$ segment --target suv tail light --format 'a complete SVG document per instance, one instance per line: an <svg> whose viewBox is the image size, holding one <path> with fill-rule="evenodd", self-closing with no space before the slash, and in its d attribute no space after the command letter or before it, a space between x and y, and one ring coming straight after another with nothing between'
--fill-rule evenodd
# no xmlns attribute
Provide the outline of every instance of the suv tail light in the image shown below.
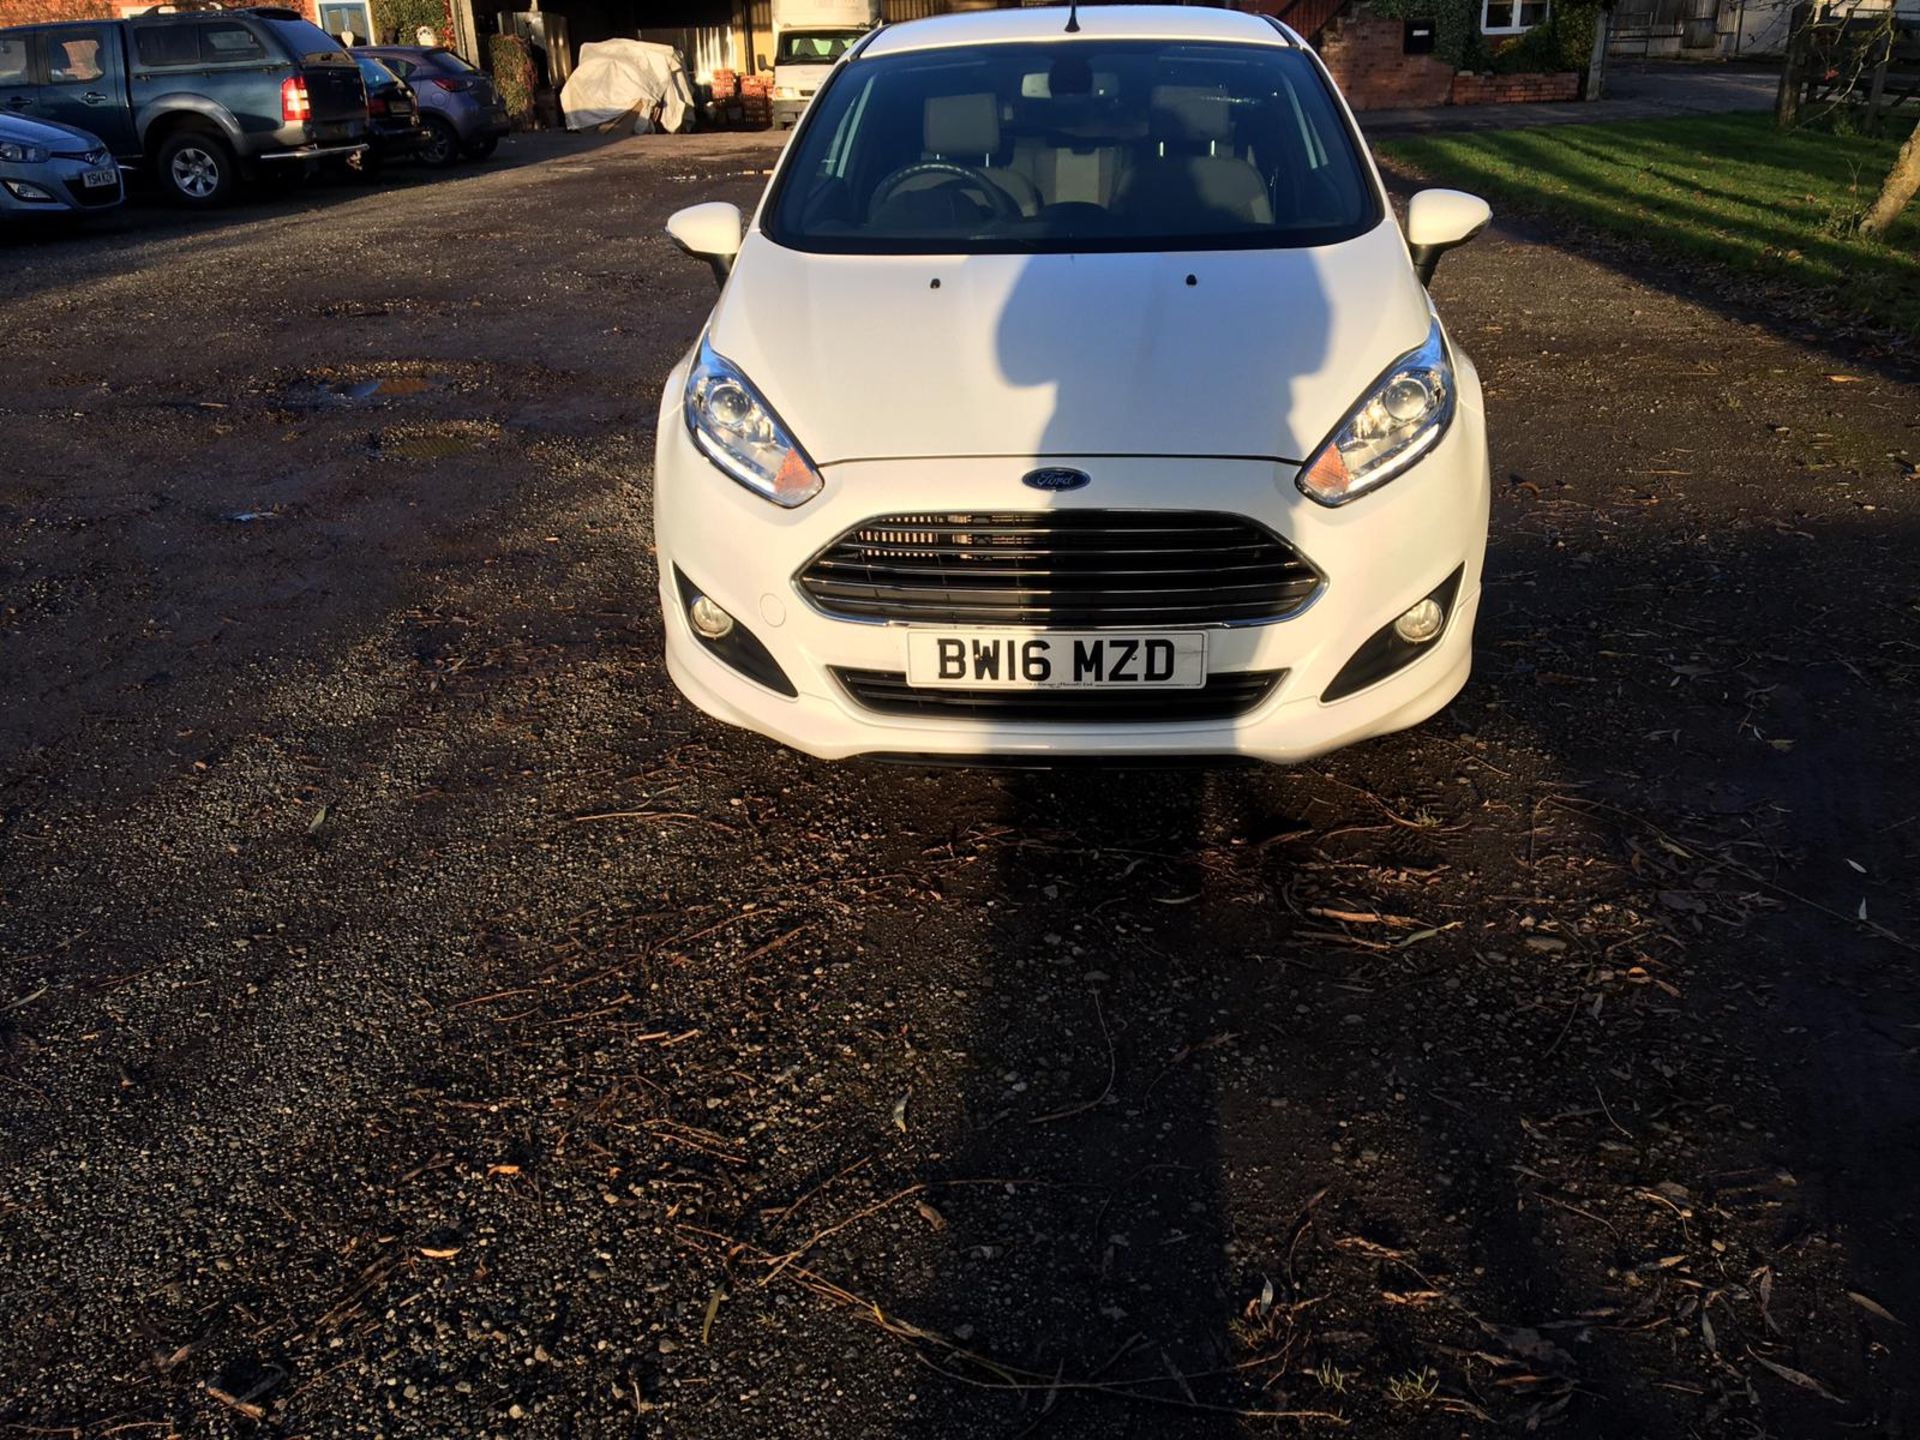
<svg viewBox="0 0 1920 1440"><path fill-rule="evenodd" d="M441 90L452 93L457 93L465 91L470 88L470 82L464 79L433 77L432 83Z"/></svg>
<svg viewBox="0 0 1920 1440"><path fill-rule="evenodd" d="M281 100L283 123L309 122L312 117L310 98L304 78L290 77L282 81Z"/></svg>

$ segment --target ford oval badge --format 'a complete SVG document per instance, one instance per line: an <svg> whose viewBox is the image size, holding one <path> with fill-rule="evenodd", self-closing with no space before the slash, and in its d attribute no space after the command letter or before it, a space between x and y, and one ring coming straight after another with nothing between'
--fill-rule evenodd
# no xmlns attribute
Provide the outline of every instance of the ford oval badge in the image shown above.
<svg viewBox="0 0 1920 1440"><path fill-rule="evenodd" d="M1085 472L1076 469L1061 467L1048 467L1031 471L1023 476L1022 483L1029 487L1048 492L1060 492L1080 489L1089 484L1091 477Z"/></svg>

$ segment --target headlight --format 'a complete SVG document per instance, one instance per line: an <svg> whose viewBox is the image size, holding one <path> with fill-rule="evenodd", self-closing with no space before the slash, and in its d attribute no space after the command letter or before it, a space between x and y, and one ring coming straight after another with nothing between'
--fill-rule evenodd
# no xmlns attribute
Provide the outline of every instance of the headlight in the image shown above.
<svg viewBox="0 0 1920 1440"><path fill-rule="evenodd" d="M27 164L37 164L47 162L50 153L45 147L11 142L0 141L0 162Z"/></svg>
<svg viewBox="0 0 1920 1440"><path fill-rule="evenodd" d="M823 479L774 412L735 366L717 354L703 337L685 388L684 414L693 439L718 467L742 484L775 503L790 508L802 505L823 487Z"/></svg>
<svg viewBox="0 0 1920 1440"><path fill-rule="evenodd" d="M774 90L774 97L780 99L795 99L800 98L800 92L796 87L786 86L776 86Z"/></svg>
<svg viewBox="0 0 1920 1440"><path fill-rule="evenodd" d="M1455 410L1455 383L1440 325L1436 318L1424 343L1395 362L1351 411L1346 419L1301 471L1297 483L1306 496L1327 506L1339 506L1387 482L1432 448L1447 430Z"/></svg>

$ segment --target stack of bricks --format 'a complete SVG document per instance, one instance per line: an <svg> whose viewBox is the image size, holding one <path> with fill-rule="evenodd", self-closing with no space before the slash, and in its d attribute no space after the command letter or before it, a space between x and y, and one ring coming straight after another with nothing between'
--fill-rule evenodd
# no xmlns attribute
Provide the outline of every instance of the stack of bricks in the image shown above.
<svg viewBox="0 0 1920 1440"><path fill-rule="evenodd" d="M1540 103L1570 101L1579 99L1580 79L1578 72L1495 74L1476 74L1462 71L1453 77L1451 103L1457 105L1508 103Z"/></svg>
<svg viewBox="0 0 1920 1440"><path fill-rule="evenodd" d="M1452 67L1430 55L1406 55L1404 21L1348 16L1329 23L1319 44L1321 57L1353 109L1359 111L1398 108L1429 108L1448 104L1456 75Z"/></svg>
<svg viewBox="0 0 1920 1440"><path fill-rule="evenodd" d="M771 99L772 78L766 75L739 76L738 87L742 111L742 124L746 129L768 129L772 123Z"/></svg>

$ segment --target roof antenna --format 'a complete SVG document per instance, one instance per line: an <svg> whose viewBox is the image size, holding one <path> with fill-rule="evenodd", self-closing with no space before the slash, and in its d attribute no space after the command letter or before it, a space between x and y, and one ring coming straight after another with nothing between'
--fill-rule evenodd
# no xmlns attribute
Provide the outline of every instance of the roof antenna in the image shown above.
<svg viewBox="0 0 1920 1440"><path fill-rule="evenodd" d="M1065 33L1073 34L1080 31L1080 26L1077 17L1077 8L1078 0L1070 0L1069 16L1065 29Z"/></svg>

